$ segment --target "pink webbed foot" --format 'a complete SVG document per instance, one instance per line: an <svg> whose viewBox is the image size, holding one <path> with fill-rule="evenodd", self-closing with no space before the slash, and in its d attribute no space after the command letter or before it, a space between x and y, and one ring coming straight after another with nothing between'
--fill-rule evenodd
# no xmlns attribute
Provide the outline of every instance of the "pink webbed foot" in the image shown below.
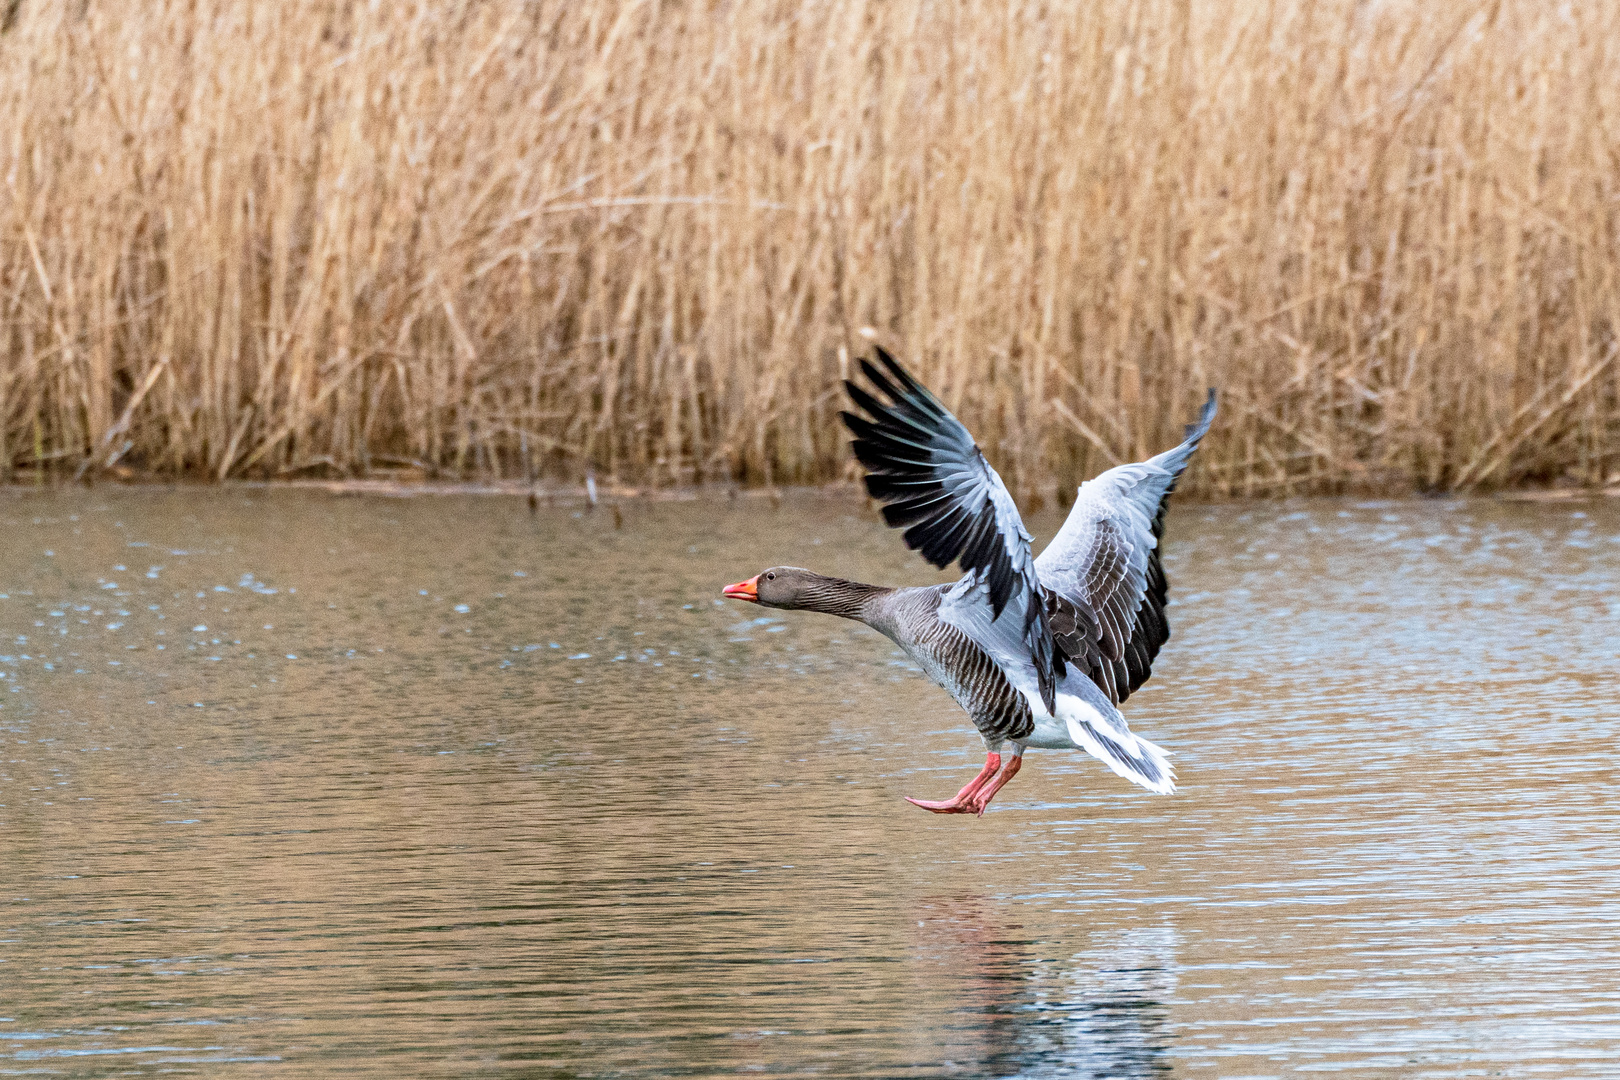
<svg viewBox="0 0 1620 1080"><path fill-rule="evenodd" d="M930 801L906 797L907 802L934 813L965 813L970 812L965 802L994 777L1001 766L1000 754L987 753L986 761L980 772L949 801Z"/></svg>
<svg viewBox="0 0 1620 1080"><path fill-rule="evenodd" d="M1008 783L1017 773L1021 767L1021 755L1014 755L1007 761L1005 766L991 782L982 787L970 797L971 805L970 811L981 817L987 807L998 791Z"/></svg>
<svg viewBox="0 0 1620 1080"><path fill-rule="evenodd" d="M907 802L934 813L970 813L981 817L992 798L1017 772L1021 763L1021 755L1014 755L1003 770L1001 755L994 753L987 753L985 764L977 776L948 801L929 801L906 797Z"/></svg>

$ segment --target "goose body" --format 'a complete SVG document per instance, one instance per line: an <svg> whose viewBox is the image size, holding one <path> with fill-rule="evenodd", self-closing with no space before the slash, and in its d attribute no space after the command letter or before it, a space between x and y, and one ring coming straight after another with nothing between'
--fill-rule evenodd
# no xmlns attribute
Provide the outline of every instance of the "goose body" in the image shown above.
<svg viewBox="0 0 1620 1080"><path fill-rule="evenodd" d="M1167 499L1216 413L1214 391L1180 445L1147 461L1117 467L1082 485L1063 528L1037 559L1010 494L959 421L880 347L882 370L863 360L861 368L879 396L846 382L851 399L864 414L844 413L871 495L883 503L887 523L906 527L905 542L941 568L957 562L965 575L953 584L894 589L833 578L797 567L774 567L723 590L728 597L780 608L819 611L861 621L891 639L967 712L985 744L986 761L979 774L948 801L907 800L934 813L982 813L997 791L1017 774L1026 748L1085 750L1123 777L1161 794L1174 791L1174 773L1162 749L1132 733L1118 707L1149 677L1153 660L1169 634L1165 611L1167 588L1158 550Z"/></svg>

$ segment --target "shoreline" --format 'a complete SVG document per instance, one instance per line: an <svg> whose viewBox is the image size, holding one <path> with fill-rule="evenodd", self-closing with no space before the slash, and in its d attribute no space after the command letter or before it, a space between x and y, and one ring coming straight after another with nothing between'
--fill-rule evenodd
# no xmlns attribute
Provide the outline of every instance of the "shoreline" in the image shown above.
<svg viewBox="0 0 1620 1080"><path fill-rule="evenodd" d="M858 484L850 482L765 487L715 484L656 487L596 481L594 494L583 484L533 483L511 480L437 481L378 477L333 479L239 480L180 479L152 476L104 478L94 483L66 481L0 484L0 495L18 497L110 486L123 490L210 490L225 494L247 491L315 491L346 497L408 498L458 496L491 496L529 499L532 506L588 506L621 502L691 502L707 500L780 502L794 497L837 497L868 501ZM1620 483L1599 487L1512 488L1486 492L1426 493L1420 491L1315 493L1277 496L1225 497L1192 492L1178 493L1178 502L1203 505L1278 503L1300 500L1367 500L1412 501L1479 499L1509 502L1566 502L1620 497ZM1037 512L1046 506L1044 498L1024 512Z"/></svg>

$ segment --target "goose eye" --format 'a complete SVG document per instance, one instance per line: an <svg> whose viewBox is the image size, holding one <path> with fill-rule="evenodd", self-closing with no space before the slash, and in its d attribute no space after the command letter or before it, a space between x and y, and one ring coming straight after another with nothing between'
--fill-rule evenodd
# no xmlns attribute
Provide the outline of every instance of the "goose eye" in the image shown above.
<svg viewBox="0 0 1620 1080"><path fill-rule="evenodd" d="M776 576L774 572L769 572L771 573L767 573L766 578L768 580L774 580Z"/></svg>

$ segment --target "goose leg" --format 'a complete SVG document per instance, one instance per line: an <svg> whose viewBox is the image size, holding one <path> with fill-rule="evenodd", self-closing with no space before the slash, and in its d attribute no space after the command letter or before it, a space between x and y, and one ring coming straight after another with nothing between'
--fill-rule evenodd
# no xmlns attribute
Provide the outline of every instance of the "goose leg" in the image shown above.
<svg viewBox="0 0 1620 1080"><path fill-rule="evenodd" d="M970 796L964 812L972 812L982 817L986 808L997 792L1015 776L1021 767L1021 754L1015 752L994 780L983 786Z"/></svg>
<svg viewBox="0 0 1620 1080"><path fill-rule="evenodd" d="M906 797L907 802L934 813L979 813L982 817L983 805L976 810L971 808L970 804L975 795L995 777L1002 764L1001 756L994 752L989 752L983 767L977 776L959 791L955 797L947 801L929 801ZM999 789L1000 784L994 786Z"/></svg>

